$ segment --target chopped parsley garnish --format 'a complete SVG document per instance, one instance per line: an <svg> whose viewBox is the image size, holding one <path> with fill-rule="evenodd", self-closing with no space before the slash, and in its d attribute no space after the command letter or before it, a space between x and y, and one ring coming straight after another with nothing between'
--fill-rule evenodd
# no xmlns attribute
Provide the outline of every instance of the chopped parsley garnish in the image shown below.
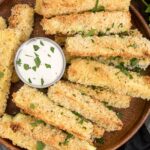
<svg viewBox="0 0 150 150"><path fill-rule="evenodd" d="M118 26L118 28L122 28L123 27L123 23L120 23Z"/></svg>
<svg viewBox="0 0 150 150"><path fill-rule="evenodd" d="M31 83L32 83L31 79L29 78L28 77L28 82Z"/></svg>
<svg viewBox="0 0 150 150"><path fill-rule="evenodd" d="M129 72L124 65L124 63L122 61L120 64L115 67L117 68L123 73L131 79L133 79L133 77Z"/></svg>
<svg viewBox="0 0 150 150"><path fill-rule="evenodd" d="M50 48L50 49L53 54L55 49L56 48L52 47Z"/></svg>
<svg viewBox="0 0 150 150"><path fill-rule="evenodd" d="M41 78L41 83L42 87L44 84L44 80L45 79Z"/></svg>
<svg viewBox="0 0 150 150"><path fill-rule="evenodd" d="M45 64L46 69L47 68L51 68L51 65L49 64Z"/></svg>
<svg viewBox="0 0 150 150"><path fill-rule="evenodd" d="M34 66L32 68L35 72L37 68L38 67Z"/></svg>
<svg viewBox="0 0 150 150"><path fill-rule="evenodd" d="M66 133L66 137L64 141L59 143L59 145L67 145L68 144L70 139L75 137L73 135L69 133L64 131Z"/></svg>
<svg viewBox="0 0 150 150"><path fill-rule="evenodd" d="M32 127L36 127L40 124L45 124L45 122L41 120L35 120L34 122L30 123Z"/></svg>
<svg viewBox="0 0 150 150"><path fill-rule="evenodd" d="M51 57L50 53L49 55L48 53L48 57Z"/></svg>
<svg viewBox="0 0 150 150"><path fill-rule="evenodd" d="M37 45L33 45L34 50L37 51L39 50L37 49L41 48Z"/></svg>
<svg viewBox="0 0 150 150"><path fill-rule="evenodd" d="M71 112L76 115L78 117L77 121L78 120L80 124L83 124L84 121L87 121L82 115L77 112L73 111Z"/></svg>
<svg viewBox="0 0 150 150"><path fill-rule="evenodd" d="M104 138L102 136L101 138L97 138L95 139L96 143L100 144L104 144Z"/></svg>
<svg viewBox="0 0 150 150"><path fill-rule="evenodd" d="M21 59L19 58L16 62L17 65L21 66L22 62L21 64Z"/></svg>
<svg viewBox="0 0 150 150"><path fill-rule="evenodd" d="M45 144L43 142L39 141L37 141L36 148L36 150L44 150L45 146Z"/></svg>
<svg viewBox="0 0 150 150"><path fill-rule="evenodd" d="M132 58L130 61L130 65L133 66L137 66L139 61L137 58Z"/></svg>
<svg viewBox="0 0 150 150"><path fill-rule="evenodd" d="M27 64L24 64L24 68L25 70L29 70L30 68L31 67Z"/></svg>
<svg viewBox="0 0 150 150"><path fill-rule="evenodd" d="M40 43L43 47L44 45L44 44L41 40Z"/></svg>
<svg viewBox="0 0 150 150"><path fill-rule="evenodd" d="M41 61L38 54L35 53L36 57L34 60L36 66L38 69L41 64Z"/></svg>
<svg viewBox="0 0 150 150"><path fill-rule="evenodd" d="M103 103L105 107L106 107L110 110L113 110L113 107L108 104L109 103L104 101L101 103Z"/></svg>
<svg viewBox="0 0 150 150"><path fill-rule="evenodd" d="M30 106L31 109L35 109L35 107L36 107L34 103L31 103Z"/></svg>
<svg viewBox="0 0 150 150"><path fill-rule="evenodd" d="M99 0L96 0L96 2L95 6L91 11L95 13L96 12L105 11L105 10L104 6L98 5L99 4Z"/></svg>
<svg viewBox="0 0 150 150"><path fill-rule="evenodd" d="M137 44L135 43L131 44L127 47L133 47L134 49L137 48Z"/></svg>
<svg viewBox="0 0 150 150"><path fill-rule="evenodd" d="M116 114L120 120L121 119L123 118L123 114L120 112L116 112Z"/></svg>
<svg viewBox="0 0 150 150"><path fill-rule="evenodd" d="M89 30L87 34L84 36L94 36L96 32L96 29L92 29L90 30Z"/></svg>
<svg viewBox="0 0 150 150"><path fill-rule="evenodd" d="M4 73L2 72L0 72L0 79L4 77Z"/></svg>

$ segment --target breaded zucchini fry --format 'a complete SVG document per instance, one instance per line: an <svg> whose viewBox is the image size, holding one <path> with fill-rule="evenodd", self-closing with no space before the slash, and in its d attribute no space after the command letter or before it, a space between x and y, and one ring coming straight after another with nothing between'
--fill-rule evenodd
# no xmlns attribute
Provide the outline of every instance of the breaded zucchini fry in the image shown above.
<svg viewBox="0 0 150 150"><path fill-rule="evenodd" d="M14 145L30 150L37 150L37 147L38 141L37 141L31 137L21 132L17 129L17 126L13 128L12 123L12 117L6 114L1 118L0 119L0 137L11 140L13 144ZM55 150L50 147L46 145L45 144L44 150Z"/></svg>
<svg viewBox="0 0 150 150"><path fill-rule="evenodd" d="M70 111L66 109L56 105L45 95L41 92L33 88L29 87L25 85L16 93L13 94L13 101L15 102L17 106L24 110L25 112L34 116L45 121L47 123L55 126L61 129L69 132L76 135L77 136L82 139L90 139L91 135L93 131L93 125L88 121L83 121L81 124L79 120L77 120L78 116L77 116ZM33 109L29 106L33 104L34 106L35 104L35 109Z"/></svg>
<svg viewBox="0 0 150 150"><path fill-rule="evenodd" d="M149 100L150 98L150 77L148 76L140 76L133 72L125 70L120 66L119 68L115 68L111 66L109 66L99 63L95 61L90 61L81 59L77 59L77 60L72 61L71 65L68 70L68 79L73 82L76 82L81 84L99 86L103 87L107 87L111 90L117 93L122 94L129 95L133 97L141 97L141 98Z"/></svg>
<svg viewBox="0 0 150 150"><path fill-rule="evenodd" d="M94 99L93 99L84 93L80 92L74 85L64 81L61 81L59 82L53 86L50 87L48 93L48 97L58 105L60 105L66 108L76 112L79 114L80 114L87 119L91 120L91 121L96 123L99 126L105 128L106 131L110 131L121 130L123 125L121 121L114 112L105 107L104 104L103 104L98 101Z"/></svg>
<svg viewBox="0 0 150 150"><path fill-rule="evenodd" d="M16 69L13 69L11 81L13 83L17 83L20 79L17 74L15 70Z"/></svg>
<svg viewBox="0 0 150 150"><path fill-rule="evenodd" d="M75 84L71 83L73 84L72 86L77 89L82 93L84 94L82 95L87 95L101 102L105 102L108 103L109 106L111 106L119 108L128 108L130 106L131 98L131 97L124 95L122 95L116 94L111 91L109 91L105 89L96 87L92 87L88 86L89 87L79 84Z"/></svg>
<svg viewBox="0 0 150 150"><path fill-rule="evenodd" d="M99 12L95 13L89 12L85 12L87 13L79 14L73 14L61 16L57 16L53 18L49 19L43 19L41 22L42 27L46 34L54 35L54 34L73 35L77 33L80 33L85 35L92 34L99 34L104 33L102 34L118 33L128 31L131 27L131 17L129 12Z"/></svg>
<svg viewBox="0 0 150 150"><path fill-rule="evenodd" d="M2 30L6 28L7 28L7 26L6 22L4 18L0 16L0 30Z"/></svg>
<svg viewBox="0 0 150 150"><path fill-rule="evenodd" d="M129 10L130 0L98 0L100 1L94 0L56 0L52 2L49 0L36 0L36 3L35 10L38 14L43 15L43 16L48 18L53 16L65 14L75 13L87 11L94 9L97 2L98 2L98 7L100 7L107 11L123 10L127 11Z"/></svg>
<svg viewBox="0 0 150 150"><path fill-rule="evenodd" d="M18 4L14 6L11 11L11 15L9 19L9 28L17 29L21 31L22 35L21 40L23 42L27 40L30 36L32 32L33 28L32 30L34 19L34 12L33 7L32 9L29 5L25 4Z"/></svg>
<svg viewBox="0 0 150 150"><path fill-rule="evenodd" d="M9 92L10 85L12 73L13 63L15 52L20 43L20 33L11 29L3 29L5 30L0 30L0 116L4 113L6 106L8 96Z"/></svg>
<svg viewBox="0 0 150 150"><path fill-rule="evenodd" d="M13 119L13 122L11 126L18 129L18 131L20 131L30 136L39 141L44 141L42 142L48 145L49 145L55 149L60 150L75 150L73 149L81 150L85 149L86 150L95 150L94 146L91 145L87 142L79 139L73 136L73 135L58 129L52 126L48 125L47 125L41 120L39 120L29 116L21 114L17 114Z"/></svg>
<svg viewBox="0 0 150 150"><path fill-rule="evenodd" d="M105 36L97 37L99 36L83 37L79 35L78 35L74 37L68 37L66 41L66 45L65 48L68 53L72 56L76 56L81 57L79 56L90 57L96 57L101 56L105 57L118 56L128 59L137 58L150 58L150 41L143 37L137 36L124 36L123 38L117 35Z"/></svg>

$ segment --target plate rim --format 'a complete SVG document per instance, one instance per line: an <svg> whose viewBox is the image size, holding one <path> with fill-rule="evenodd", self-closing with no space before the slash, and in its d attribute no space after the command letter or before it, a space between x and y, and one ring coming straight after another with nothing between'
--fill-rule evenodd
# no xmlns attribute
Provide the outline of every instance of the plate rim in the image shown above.
<svg viewBox="0 0 150 150"><path fill-rule="evenodd" d="M113 144L113 148L114 150L118 148L124 144L130 139L134 136L144 123L149 115L150 115L150 102L145 102L145 108L141 114L140 121L137 120L138 123L131 128L121 139L119 142L114 145ZM137 9L132 3L130 6L130 8L131 10L138 19L139 17L140 22L142 25L145 31L147 38L150 39L150 28L143 17ZM7 139L0 138L0 144L4 145L6 147L11 150L20 150L20 148L15 146L16 145L11 144ZM112 150L111 148L110 150Z"/></svg>

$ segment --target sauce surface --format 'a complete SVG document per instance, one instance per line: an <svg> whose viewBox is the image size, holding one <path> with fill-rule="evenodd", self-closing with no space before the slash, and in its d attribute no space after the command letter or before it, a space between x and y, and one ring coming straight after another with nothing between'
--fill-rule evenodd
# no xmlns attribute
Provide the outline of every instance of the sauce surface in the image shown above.
<svg viewBox="0 0 150 150"><path fill-rule="evenodd" d="M50 86L50 85L59 80L62 76L64 72L65 68L65 60L64 55L60 47L54 42L49 39L45 38L33 38L23 44L20 48L16 56L15 63L16 72L23 82L30 85L31 86L39 88L42 88Z"/></svg>

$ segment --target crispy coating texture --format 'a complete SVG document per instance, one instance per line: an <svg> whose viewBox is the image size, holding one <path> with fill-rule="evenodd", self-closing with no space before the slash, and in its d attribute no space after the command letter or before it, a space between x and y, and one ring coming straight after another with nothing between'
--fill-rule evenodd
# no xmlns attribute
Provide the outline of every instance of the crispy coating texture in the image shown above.
<svg viewBox="0 0 150 150"><path fill-rule="evenodd" d="M0 30L6 29L7 27L7 26L6 22L4 18L0 16Z"/></svg>
<svg viewBox="0 0 150 150"><path fill-rule="evenodd" d="M118 36L119 35L105 36L98 37L98 36L87 37L83 37L79 35L78 35L74 37L68 37L66 41L66 50L71 56L86 57L96 57L101 56L103 57L120 56L127 59L136 58L150 58L150 41L147 39L143 37L135 36L124 36L123 38Z"/></svg>
<svg viewBox="0 0 150 150"><path fill-rule="evenodd" d="M0 30L0 64L0 115L4 115L3 114L5 110L8 96L9 92L10 85L12 73L13 63L14 56L17 49L20 43L20 33L12 29L3 29L5 30Z"/></svg>
<svg viewBox="0 0 150 150"><path fill-rule="evenodd" d="M30 116L21 114L17 114L13 119L12 127L16 127L18 131L20 131L29 136L30 136L38 141L41 141L47 145L51 146L53 149L62 150L83 150L83 149L88 150L94 150L95 148L87 142L79 139L75 137L71 136L68 139L66 138L68 137L69 134L52 126L48 125L43 122L42 121ZM67 139L67 144L65 143L66 139ZM40 122L37 124L35 123Z"/></svg>
<svg viewBox="0 0 150 150"><path fill-rule="evenodd" d="M59 16L54 17L50 19L43 19L41 22L42 27L46 34L54 35L54 34L73 35L77 33L88 34L90 33L88 32L94 31L94 34L98 34L103 33L107 34L114 33L118 33L128 31L131 27L131 17L129 12L121 12L117 11L119 12L98 12L96 13L88 12L81 14L74 14Z"/></svg>
<svg viewBox="0 0 150 150"><path fill-rule="evenodd" d="M0 137L11 140L13 144L22 148L24 148L30 150L36 150L36 145L37 141L32 138L31 137L24 134L18 130L15 130L11 128L12 118L12 117L6 114L1 118L0 119Z"/></svg>
<svg viewBox="0 0 150 150"><path fill-rule="evenodd" d="M25 4L18 4L14 6L11 11L11 16L9 18L9 28L17 29L21 31L22 34L21 39L22 42L26 41L30 36L32 32L33 28L32 30L34 19L34 12L33 7L32 9L29 5Z"/></svg>
<svg viewBox="0 0 150 150"><path fill-rule="evenodd" d="M76 13L92 10L94 7L95 9L96 1L97 0L56 0L52 2L48 0L36 0L35 10L37 14L43 15L43 16L48 18L53 16L65 14ZM130 0L100 0L98 4L98 6L103 6L106 11L117 11L115 10L127 11L129 10Z"/></svg>
<svg viewBox="0 0 150 150"><path fill-rule="evenodd" d="M112 106L118 108L128 108L130 106L131 98L130 96L122 95L117 94L113 92L102 88L86 86L79 84L73 84L72 82L72 86L76 89L77 89L82 93L91 97L94 99L99 101L100 102L104 102L108 103L109 106Z"/></svg>
<svg viewBox="0 0 150 150"><path fill-rule="evenodd" d="M24 110L25 112L34 116L45 121L47 123L55 126L61 129L69 132L77 136L82 139L90 139L91 135L93 131L93 126L89 121L87 122L84 121L81 125L77 119L78 117L70 111L55 104L45 95L41 92L36 89L24 85L18 92L13 94L13 100L17 106ZM31 109L29 105L33 103L36 107L35 109ZM69 121L69 125L68 123Z"/></svg>
<svg viewBox="0 0 150 150"><path fill-rule="evenodd" d="M50 99L59 105L76 112L80 114L86 118L94 122L99 126L105 128L106 131L110 131L121 130L123 125L121 121L114 112L105 107L104 104L103 104L98 101L94 99L93 99L84 93L83 93L74 86L74 85L64 81L61 81L49 88L48 95Z"/></svg>
<svg viewBox="0 0 150 150"><path fill-rule="evenodd" d="M72 62L72 63L68 70L68 79L73 82L75 82L86 85L91 85L96 86L107 87L111 90L115 92L120 94L129 95L133 97L138 97L149 100L150 98L150 77L148 76L140 76L137 74L133 72L129 71L126 74L119 69L99 63L95 61L91 61L82 59L78 59L73 61Z"/></svg>

